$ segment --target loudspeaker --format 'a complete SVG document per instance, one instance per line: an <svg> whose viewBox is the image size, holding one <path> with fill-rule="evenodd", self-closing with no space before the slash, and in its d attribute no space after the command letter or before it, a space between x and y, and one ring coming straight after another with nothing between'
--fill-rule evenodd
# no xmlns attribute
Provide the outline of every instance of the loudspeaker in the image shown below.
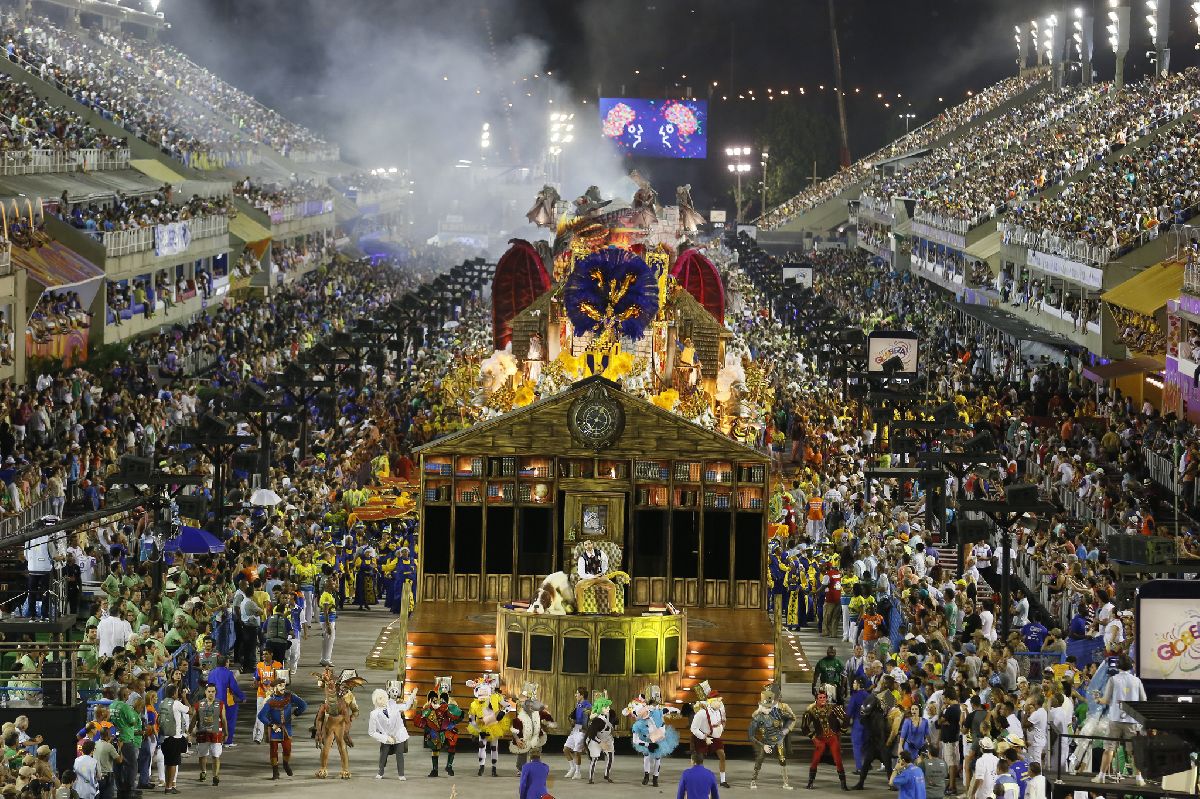
<svg viewBox="0 0 1200 799"><path fill-rule="evenodd" d="M120 459L120 472L122 477L131 482L136 482L140 479L148 478L152 473L154 464L152 459L148 458L131 455L123 455Z"/></svg>
<svg viewBox="0 0 1200 799"><path fill-rule="evenodd" d="M180 516L192 519L203 520L207 514L207 498L202 494L197 494L193 495L181 495L176 499L176 503Z"/></svg>
<svg viewBox="0 0 1200 799"><path fill-rule="evenodd" d="M987 540L990 535L991 529L987 521L980 519L959 519L954 525L957 532L957 545L971 544Z"/></svg>
<svg viewBox="0 0 1200 799"><path fill-rule="evenodd" d="M73 695L68 691L69 683L59 678L70 675L71 663L68 659L67 661L48 661L43 664L41 685L43 698L43 707L66 707L73 703ZM64 676L64 667L67 671Z"/></svg>
<svg viewBox="0 0 1200 799"><path fill-rule="evenodd" d="M1152 736L1139 735L1134 738L1134 757L1143 776L1153 779L1157 779L1167 775L1190 769L1191 765L1190 758L1192 747L1181 737L1168 733L1160 732Z"/></svg>
<svg viewBox="0 0 1200 799"><path fill-rule="evenodd" d="M1019 485L1008 487L1005 491L1006 504L1017 506L1032 504L1039 501L1039 491L1037 485Z"/></svg>
<svg viewBox="0 0 1200 799"><path fill-rule="evenodd" d="M245 450L233 453L232 458L232 465L234 469L251 472L257 471L261 463L261 450Z"/></svg>

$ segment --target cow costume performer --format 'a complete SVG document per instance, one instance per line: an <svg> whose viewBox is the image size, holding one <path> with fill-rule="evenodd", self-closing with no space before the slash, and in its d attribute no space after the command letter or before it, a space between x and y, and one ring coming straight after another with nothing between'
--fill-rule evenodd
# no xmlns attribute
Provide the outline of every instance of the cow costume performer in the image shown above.
<svg viewBox="0 0 1200 799"><path fill-rule="evenodd" d="M595 693L585 733L585 740L590 760L589 784L594 784L594 778L597 762L603 757L606 762L603 780L611 783L611 770L613 762L614 748L613 730L618 719L606 691Z"/></svg>
<svg viewBox="0 0 1200 799"><path fill-rule="evenodd" d="M478 776L483 776L489 752L492 777L498 776L497 768L498 758L498 740L509 732L512 720L506 713L504 698L498 693L499 683L497 675L486 672L479 680L467 680L466 685L473 689L475 698L468 708L468 729L478 738Z"/></svg>
<svg viewBox="0 0 1200 799"><path fill-rule="evenodd" d="M786 738L796 721L796 716L789 706L778 701L778 693L774 687L769 686L760 693L760 701L752 716L748 733L755 750L754 769L750 787L755 790L763 761L767 755L775 755L781 767L783 789L792 790L788 778L785 750Z"/></svg>
<svg viewBox="0 0 1200 799"><path fill-rule="evenodd" d="M671 726L665 723L665 716L669 714L679 714L678 709L661 707L661 692L658 686L650 686L649 697L640 695L632 700L624 713L632 718L632 744L635 750L643 755L643 766L644 772L642 784L646 786L652 779L654 787L658 786L662 760L673 752L680 742L678 732Z"/></svg>
<svg viewBox="0 0 1200 799"><path fill-rule="evenodd" d="M690 726L692 738L692 749L706 758L713 753L718 754L720 787L730 788L726 776L726 757L722 738L727 720L723 699L717 690L712 689L706 679L694 688L700 699L693 707L695 711Z"/></svg>
<svg viewBox="0 0 1200 799"><path fill-rule="evenodd" d="M453 767L458 737L457 724L464 718L465 713L450 696L451 677L438 677L435 689L428 692L426 702L422 707L415 721L418 727L423 730L424 748L431 750L432 768L427 777L439 777L439 756L442 751L447 751L446 775L455 776Z"/></svg>
<svg viewBox="0 0 1200 799"><path fill-rule="evenodd" d="M548 739L547 729L554 729L556 725L553 717L538 698L538 685L528 682L518 697L516 715L511 724L512 739L509 750L517 755L516 766L519 775L522 767L527 761L531 751L540 751L545 745Z"/></svg>
<svg viewBox="0 0 1200 799"><path fill-rule="evenodd" d="M806 788L812 788L819 763L827 748L832 758L843 790L849 790L841 757L839 736L841 731L848 727L847 717L843 708L830 700L826 692L822 689L817 695L816 701L808 707L803 716L801 727L801 731L812 739L814 750L809 772L809 777Z"/></svg>

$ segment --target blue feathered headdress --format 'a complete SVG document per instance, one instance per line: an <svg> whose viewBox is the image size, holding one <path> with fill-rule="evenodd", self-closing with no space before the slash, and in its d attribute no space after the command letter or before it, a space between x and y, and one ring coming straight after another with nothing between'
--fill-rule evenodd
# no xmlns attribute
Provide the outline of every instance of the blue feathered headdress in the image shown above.
<svg viewBox="0 0 1200 799"><path fill-rule="evenodd" d="M641 339L658 310L659 302L658 284L653 271L641 257L627 250L609 246L578 261L565 282L564 301L567 314L577 336L593 333L597 338L607 331L634 341Z"/></svg>

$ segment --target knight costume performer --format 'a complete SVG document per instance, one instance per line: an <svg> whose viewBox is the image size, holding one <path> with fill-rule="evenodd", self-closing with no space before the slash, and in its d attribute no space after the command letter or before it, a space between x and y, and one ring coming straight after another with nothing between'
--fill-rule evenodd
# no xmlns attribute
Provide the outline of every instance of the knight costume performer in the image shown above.
<svg viewBox="0 0 1200 799"><path fill-rule="evenodd" d="M293 777L293 772L290 766L293 736L292 718L301 714L307 709L307 703L290 691L288 670L280 668L272 676L271 693L257 714L257 719L264 727L270 746L269 755L272 768L272 780L278 780L281 766L288 777Z"/></svg>
<svg viewBox="0 0 1200 799"><path fill-rule="evenodd" d="M809 778L806 787L812 789L818 766L826 750L829 751L838 774L842 790L849 790L841 757L839 735L848 725L846 714L842 707L831 701L827 693L823 689L817 694L816 701L807 708L801 721L801 731L812 739L814 749L809 771Z"/></svg>
<svg viewBox="0 0 1200 799"><path fill-rule="evenodd" d="M783 789L792 790L788 778L785 750L786 738L796 721L796 716L787 704L779 702L775 687L769 686L760 693L760 701L752 716L748 733L755 750L754 769L750 786L752 790L757 788L757 781L763 761L767 755L775 755L781 767Z"/></svg>
<svg viewBox="0 0 1200 799"><path fill-rule="evenodd" d="M657 788L663 758L671 755L679 743L679 734L673 727L665 723L665 715L678 714L678 710L661 706L661 691L658 686L651 686L647 695L636 696L624 712L633 719L631 731L633 748L643 755L643 786L652 781Z"/></svg>
<svg viewBox="0 0 1200 799"><path fill-rule="evenodd" d="M706 224L704 217L694 210L694 205L692 197L690 184L683 185L676 188L676 200L680 227L683 232L690 233L696 232L700 225Z"/></svg>
<svg viewBox="0 0 1200 799"><path fill-rule="evenodd" d="M613 730L618 719L612 707L612 702L605 692L598 692L594 695L585 733L585 740L591 762L589 773L589 784L594 784L594 776L597 763L601 758L605 759L604 780L611 783L611 770L613 762L614 748Z"/></svg>
<svg viewBox="0 0 1200 799"><path fill-rule="evenodd" d="M548 738L547 730L556 728L556 724L552 716L538 697L538 686L533 683L526 683L516 703L517 710L511 726L512 738L509 751L517 755L516 766L518 775L528 758L531 751L539 751L546 745Z"/></svg>
<svg viewBox="0 0 1200 799"><path fill-rule="evenodd" d="M727 722L727 718L723 700L719 692L711 688L706 679L694 688L700 699L693 705L694 713L690 726L693 750L706 758L713 753L717 753L719 764L720 787L730 788L726 776L726 757L722 737Z"/></svg>
<svg viewBox="0 0 1200 799"><path fill-rule="evenodd" d="M446 775L454 776L453 766L458 738L457 725L464 717L465 713L449 695L450 677L438 678L437 690L428 691L427 699L416 719L417 726L423 730L424 748L431 750L432 770L427 776L432 777L439 777L439 754L443 751L447 751Z"/></svg>
<svg viewBox="0 0 1200 799"><path fill-rule="evenodd" d="M527 212L526 216L530 223L540 227L555 228L557 224L556 206L560 199L560 195L553 185L546 184L538 194L532 208Z"/></svg>
<svg viewBox="0 0 1200 799"><path fill-rule="evenodd" d="M563 751L568 761L568 769L564 777L568 779L581 779L581 755L585 745L586 728L592 705L587 699L586 688L578 687L575 694L576 706L572 711L570 717L572 728L566 739Z"/></svg>
<svg viewBox="0 0 1200 799"><path fill-rule="evenodd" d="M415 689L404 697L401 686L397 683L389 683L388 690L376 689L372 695L373 709L369 717L368 734L380 744L378 770L376 779L384 779L388 756L395 756L397 776L400 781L406 780L404 768L404 751L409 735L404 723L404 713L412 707L415 694Z"/></svg>
<svg viewBox="0 0 1200 799"><path fill-rule="evenodd" d="M505 711L505 704L502 696L498 693L499 683L497 675L486 672L479 680L467 680L466 685L473 689L475 697L468 709L468 729L478 738L478 776L483 776L488 754L490 753L491 771L493 777L497 776L498 750L498 742L510 729L512 721Z"/></svg>
<svg viewBox="0 0 1200 799"><path fill-rule="evenodd" d="M632 227L649 228L657 222L657 216L656 207L658 199L657 193L650 184L636 169L630 173L630 177L639 187L633 196L631 206L633 212L627 223Z"/></svg>

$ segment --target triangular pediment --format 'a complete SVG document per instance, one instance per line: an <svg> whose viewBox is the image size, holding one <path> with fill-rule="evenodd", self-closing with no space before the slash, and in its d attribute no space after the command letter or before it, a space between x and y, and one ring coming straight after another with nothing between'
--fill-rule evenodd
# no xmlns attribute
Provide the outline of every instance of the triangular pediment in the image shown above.
<svg viewBox="0 0 1200 799"><path fill-rule="evenodd" d="M417 452L425 455L484 454L489 456L539 454L579 457L600 456L618 458L701 459L736 459L742 461L767 462L766 456L715 431L706 429L638 397L625 393L617 384L598 375L579 381L561 393L437 440L419 448ZM575 441L568 426L568 413L573 403L580 398L596 383L602 384L611 398L620 403L625 413L625 428L613 445L598 452Z"/></svg>

